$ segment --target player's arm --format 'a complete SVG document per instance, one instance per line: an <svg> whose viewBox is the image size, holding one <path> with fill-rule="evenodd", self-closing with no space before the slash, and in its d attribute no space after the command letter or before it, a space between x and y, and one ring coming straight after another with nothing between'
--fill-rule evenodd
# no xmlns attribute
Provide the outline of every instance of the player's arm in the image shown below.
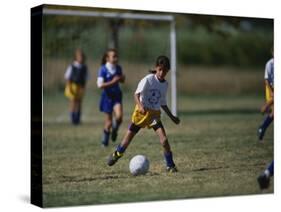
<svg viewBox="0 0 281 212"><path fill-rule="evenodd" d="M145 90L147 85L147 81L146 78L143 78L138 84L137 88L134 95L134 99L136 104L137 105L140 112L140 113L144 114L146 113L146 109L142 103L140 99L140 97L141 93Z"/></svg>
<svg viewBox="0 0 281 212"><path fill-rule="evenodd" d="M146 111L143 105L140 100L140 93L135 93L134 96L135 103L137 104L139 111L143 114L147 113L146 112Z"/></svg>
<svg viewBox="0 0 281 212"><path fill-rule="evenodd" d="M121 76L115 76L112 80L108 82L104 82L104 79L102 77L98 77L97 84L98 88L101 88L102 89L110 87L117 83L121 80Z"/></svg>
<svg viewBox="0 0 281 212"><path fill-rule="evenodd" d="M161 107L169 117L175 124L179 124L180 123L180 119L172 114L170 110L167 105L161 105Z"/></svg>

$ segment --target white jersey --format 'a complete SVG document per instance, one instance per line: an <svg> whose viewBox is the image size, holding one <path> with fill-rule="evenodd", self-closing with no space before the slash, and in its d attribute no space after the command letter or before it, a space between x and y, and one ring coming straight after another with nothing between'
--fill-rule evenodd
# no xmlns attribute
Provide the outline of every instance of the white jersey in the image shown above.
<svg viewBox="0 0 281 212"><path fill-rule="evenodd" d="M168 86L168 82L166 81L160 81L155 74L149 74L143 78L139 83L137 88L135 92L135 94L140 94L140 100L144 107L150 109L156 110L160 110L161 106L167 104L166 101L166 95Z"/></svg>
<svg viewBox="0 0 281 212"><path fill-rule="evenodd" d="M264 79L267 80L268 80L268 81L270 85L270 86L274 87L274 60L273 58L271 59L266 63L265 70L265 74Z"/></svg>

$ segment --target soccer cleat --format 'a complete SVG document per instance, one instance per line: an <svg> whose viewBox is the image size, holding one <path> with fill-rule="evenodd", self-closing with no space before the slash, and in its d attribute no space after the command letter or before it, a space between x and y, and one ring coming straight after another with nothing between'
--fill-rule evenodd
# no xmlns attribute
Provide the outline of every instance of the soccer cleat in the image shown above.
<svg viewBox="0 0 281 212"><path fill-rule="evenodd" d="M117 135L117 131L118 130L114 129L112 130L111 139L114 143L116 141L117 137L118 133Z"/></svg>
<svg viewBox="0 0 281 212"><path fill-rule="evenodd" d="M113 166L118 160L120 158L124 155L123 154L116 151L114 153L109 156L107 164L109 165L107 166Z"/></svg>
<svg viewBox="0 0 281 212"><path fill-rule="evenodd" d="M265 129L264 131L263 128L260 127L260 129L259 127L257 133L259 141L262 141L265 133Z"/></svg>
<svg viewBox="0 0 281 212"><path fill-rule="evenodd" d="M261 174L257 179L260 189L267 189L269 187L270 181L270 177L268 177L264 174Z"/></svg>
<svg viewBox="0 0 281 212"><path fill-rule="evenodd" d="M171 173L178 172L177 168L175 167L177 166L172 166L174 167L166 167L166 171Z"/></svg>

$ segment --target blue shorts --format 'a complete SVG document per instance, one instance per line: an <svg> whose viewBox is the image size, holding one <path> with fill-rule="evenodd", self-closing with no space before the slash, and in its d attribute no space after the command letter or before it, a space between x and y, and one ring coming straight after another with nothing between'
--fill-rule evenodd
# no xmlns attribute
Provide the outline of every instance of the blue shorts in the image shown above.
<svg viewBox="0 0 281 212"><path fill-rule="evenodd" d="M122 104L122 94L115 95L113 98L109 97L108 96L106 93L102 93L100 101L100 111L106 113L112 113L113 111L113 107L117 104Z"/></svg>

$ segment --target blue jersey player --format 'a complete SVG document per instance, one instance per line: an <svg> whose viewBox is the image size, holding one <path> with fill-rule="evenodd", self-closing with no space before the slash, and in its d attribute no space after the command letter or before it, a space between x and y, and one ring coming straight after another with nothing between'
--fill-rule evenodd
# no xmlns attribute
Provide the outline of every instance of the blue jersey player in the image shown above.
<svg viewBox="0 0 281 212"><path fill-rule="evenodd" d="M122 104L122 92L120 88L119 83L124 83L125 79L125 75L122 72L122 68L118 64L118 55L116 49L109 49L103 56L100 68L98 72L97 83L98 88L102 89L100 101L100 105L99 107L101 112L105 113L105 119L102 140L102 146L106 147L109 143L110 135L111 132L111 140L116 142L118 129L122 122L123 113ZM112 118L114 114L114 119Z"/></svg>

